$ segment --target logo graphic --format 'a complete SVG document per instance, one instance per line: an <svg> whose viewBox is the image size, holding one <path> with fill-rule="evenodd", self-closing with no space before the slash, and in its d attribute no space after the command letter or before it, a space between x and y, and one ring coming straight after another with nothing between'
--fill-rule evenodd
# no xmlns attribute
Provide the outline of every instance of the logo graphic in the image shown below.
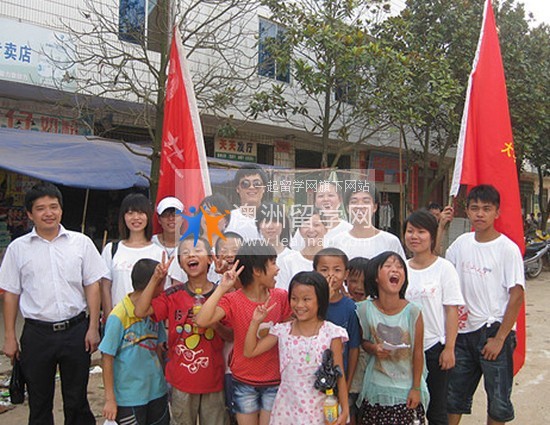
<svg viewBox="0 0 550 425"><path fill-rule="evenodd" d="M182 241L192 234L193 236L195 247L201 232L201 222L204 217L206 227L206 236L209 243L212 247L212 238L215 234L223 240L226 239L219 228L219 222L229 214L230 212L226 210L224 214L219 214L217 209L214 205L210 209L210 213L201 206L198 211L194 206L189 208L190 215L185 215L183 211L178 211L177 214L181 216L187 223L187 229L183 235L178 239Z"/></svg>

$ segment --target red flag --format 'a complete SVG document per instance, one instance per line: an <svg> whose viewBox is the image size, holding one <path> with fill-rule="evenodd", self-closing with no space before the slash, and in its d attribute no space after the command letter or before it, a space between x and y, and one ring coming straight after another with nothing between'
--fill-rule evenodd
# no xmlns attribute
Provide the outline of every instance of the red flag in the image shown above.
<svg viewBox="0 0 550 425"><path fill-rule="evenodd" d="M500 216L495 222L495 228L515 242L523 253L525 248L519 188L504 72L495 20L490 0L486 0L483 23L472 72L470 76L458 145L451 192L451 196L456 196L461 183L467 185L468 189L479 184L491 184L501 193ZM526 341L525 330L525 306L523 306L518 316L516 328L518 344L514 356L514 374L524 365Z"/></svg>
<svg viewBox="0 0 550 425"><path fill-rule="evenodd" d="M159 182L157 196L157 203L167 196L175 196L183 202L185 208L188 212L190 207L198 208L201 200L211 194L211 187L200 119L192 81L187 64L179 30L174 27L169 59L169 70L165 98Z"/></svg>

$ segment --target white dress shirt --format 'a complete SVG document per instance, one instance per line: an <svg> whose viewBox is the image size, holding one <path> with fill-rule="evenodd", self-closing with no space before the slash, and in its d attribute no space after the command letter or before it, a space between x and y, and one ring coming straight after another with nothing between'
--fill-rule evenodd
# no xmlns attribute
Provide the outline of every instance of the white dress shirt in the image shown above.
<svg viewBox="0 0 550 425"><path fill-rule="evenodd" d="M19 304L22 315L26 318L51 322L55 322L67 320L79 314L87 308L84 286L90 285L98 281L107 271L105 264L89 237L80 233L69 231L60 225L59 234L51 241L44 239L37 234L34 228L31 232L15 240L8 246L0 268L0 288L20 296Z"/></svg>

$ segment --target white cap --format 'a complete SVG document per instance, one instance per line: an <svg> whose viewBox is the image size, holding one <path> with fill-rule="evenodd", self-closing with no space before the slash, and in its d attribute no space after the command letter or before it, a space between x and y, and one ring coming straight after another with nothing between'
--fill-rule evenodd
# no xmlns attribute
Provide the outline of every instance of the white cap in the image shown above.
<svg viewBox="0 0 550 425"><path fill-rule="evenodd" d="M158 203L157 207L157 211L158 215L161 215L166 209L171 208L175 208L176 210L183 211L184 207L183 203L178 199L174 197L167 197L163 199Z"/></svg>

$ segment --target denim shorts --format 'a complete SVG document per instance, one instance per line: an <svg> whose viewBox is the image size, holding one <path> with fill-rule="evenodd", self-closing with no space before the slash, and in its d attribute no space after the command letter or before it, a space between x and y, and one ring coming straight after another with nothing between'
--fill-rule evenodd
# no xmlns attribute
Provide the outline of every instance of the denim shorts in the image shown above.
<svg viewBox="0 0 550 425"><path fill-rule="evenodd" d="M242 414L250 414L255 413L261 410L267 411L271 411L278 388L278 386L254 386L240 382L233 378L233 405L235 413Z"/></svg>
<svg viewBox="0 0 550 425"><path fill-rule="evenodd" d="M484 385L487 396L487 407L489 418L499 422L508 422L514 419L514 410L511 401L511 395L513 383L513 353L516 346L516 339L515 332L511 331L507 337L499 354L494 361L485 360L481 352L486 343L488 338L495 337L501 323L496 322L489 327L485 326L478 330L457 336L455 352L456 356L456 364L450 375L447 411L451 414L471 414L473 396L483 374L484 380Z"/></svg>

